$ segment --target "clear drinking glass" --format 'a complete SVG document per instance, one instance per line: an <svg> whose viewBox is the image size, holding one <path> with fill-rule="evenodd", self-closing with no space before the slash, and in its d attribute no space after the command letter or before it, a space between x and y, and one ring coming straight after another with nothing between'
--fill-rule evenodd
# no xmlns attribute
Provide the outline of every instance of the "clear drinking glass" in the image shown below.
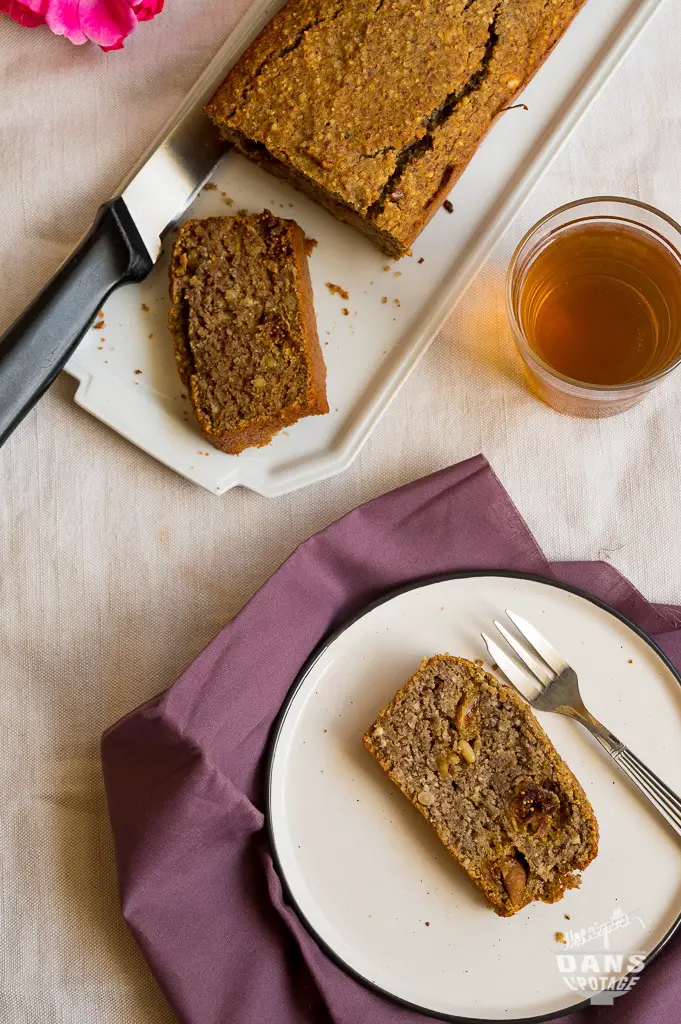
<svg viewBox="0 0 681 1024"><path fill-rule="evenodd" d="M637 403L681 362L681 227L663 213L643 203L614 197L598 197L571 203L547 215L523 237L512 258L507 275L507 308L517 347L524 362L529 386L538 397L560 412L581 417L605 417L624 411ZM585 382L556 369L532 344L531 332L528 328L524 290L546 261L547 250L562 239L561 246L578 231L586 238L585 230L594 228L596 233L605 228L617 252L618 238L622 243L617 258L625 272L628 251L626 242L633 237L639 246L654 248L666 268L662 283L642 278L652 289L656 307L654 356L649 359L639 379L624 380L615 384ZM632 272L646 274L645 261ZM609 345L617 345L617 335L607 340ZM577 258L577 268L569 268L577 274L582 263ZM540 255L545 262L535 263Z"/></svg>

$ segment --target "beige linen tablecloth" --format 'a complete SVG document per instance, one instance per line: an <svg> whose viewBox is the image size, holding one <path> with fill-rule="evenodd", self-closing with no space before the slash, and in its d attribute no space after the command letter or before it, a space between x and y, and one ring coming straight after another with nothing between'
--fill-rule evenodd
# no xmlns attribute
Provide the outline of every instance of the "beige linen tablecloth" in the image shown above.
<svg viewBox="0 0 681 1024"><path fill-rule="evenodd" d="M157 1022L173 1019L119 917L98 753L99 733L123 713L166 686L302 539L367 498L480 451L486 453L550 558L609 559L656 601L681 601L681 376L672 379L636 411L606 422L582 422L561 418L532 399L522 385L503 310L503 273L512 248L530 222L560 203L595 193L623 194L647 200L681 220L681 8L669 0L527 202L470 290L351 468L339 477L274 501L238 489L219 499L181 480L73 405L74 382L62 376L0 453L0 1021L21 1024ZM19 312L87 227L99 202L109 194L186 92L237 18L247 0L169 0L161 18L140 27L123 51L105 55L92 46L77 48L43 30L28 31L0 17L0 329Z"/></svg>

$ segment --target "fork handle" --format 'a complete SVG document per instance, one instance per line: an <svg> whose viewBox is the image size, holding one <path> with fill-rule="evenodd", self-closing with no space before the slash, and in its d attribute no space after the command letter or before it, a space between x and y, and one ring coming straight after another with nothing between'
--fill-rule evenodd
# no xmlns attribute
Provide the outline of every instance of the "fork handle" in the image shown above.
<svg viewBox="0 0 681 1024"><path fill-rule="evenodd" d="M620 744L619 748L611 753L612 758L624 772L648 798L651 802L680 836L681 834L681 798L649 768L624 744Z"/></svg>
<svg viewBox="0 0 681 1024"><path fill-rule="evenodd" d="M681 835L681 798L634 754L630 749L605 727L587 712L587 718L580 716L580 719L608 752L614 761L653 805L678 834Z"/></svg>

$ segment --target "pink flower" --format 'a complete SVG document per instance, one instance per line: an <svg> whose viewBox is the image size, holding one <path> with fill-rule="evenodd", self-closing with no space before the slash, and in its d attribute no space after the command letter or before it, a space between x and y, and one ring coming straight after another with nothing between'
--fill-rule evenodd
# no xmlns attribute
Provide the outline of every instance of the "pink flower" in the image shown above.
<svg viewBox="0 0 681 1024"><path fill-rule="evenodd" d="M89 40L95 42L104 50L121 49L124 40L134 29L138 21L149 21L163 9L164 0L0 0L0 12L6 13L19 24L30 27L46 24L56 35L63 35L75 44L82 44Z"/></svg>

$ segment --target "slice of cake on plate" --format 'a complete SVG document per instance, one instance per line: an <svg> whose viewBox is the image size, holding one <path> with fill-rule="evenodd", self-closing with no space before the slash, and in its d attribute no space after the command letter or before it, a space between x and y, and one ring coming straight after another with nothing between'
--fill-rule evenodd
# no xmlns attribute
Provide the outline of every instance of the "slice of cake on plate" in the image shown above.
<svg viewBox="0 0 681 1024"><path fill-rule="evenodd" d="M598 827L594 812L580 784L555 749L528 705L510 688L469 660L442 655L424 659L418 672L401 688L364 736L365 746L401 791L423 815L446 847L500 916L510 916L532 901L554 902L580 883L580 873L598 853Z"/></svg>

